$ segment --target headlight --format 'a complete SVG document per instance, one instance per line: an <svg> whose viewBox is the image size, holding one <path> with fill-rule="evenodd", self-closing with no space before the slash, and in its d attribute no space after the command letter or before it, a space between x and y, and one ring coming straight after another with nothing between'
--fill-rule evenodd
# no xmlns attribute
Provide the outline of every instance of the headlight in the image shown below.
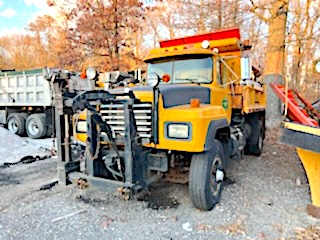
<svg viewBox="0 0 320 240"><path fill-rule="evenodd" d="M86 74L87 78L89 78L91 80L95 79L97 76L97 72L93 67L89 67L88 69L87 67Z"/></svg>
<svg viewBox="0 0 320 240"><path fill-rule="evenodd" d="M167 137L169 138L184 139L188 139L190 138L190 134L191 130L190 124L184 123L168 123L167 126Z"/></svg>
<svg viewBox="0 0 320 240"><path fill-rule="evenodd" d="M87 122L85 121L78 121L77 126L77 132L87 132Z"/></svg>
<svg viewBox="0 0 320 240"><path fill-rule="evenodd" d="M150 73L149 72L147 79L147 84L152 87L156 87L160 82L161 79L160 78L158 74L154 72Z"/></svg>

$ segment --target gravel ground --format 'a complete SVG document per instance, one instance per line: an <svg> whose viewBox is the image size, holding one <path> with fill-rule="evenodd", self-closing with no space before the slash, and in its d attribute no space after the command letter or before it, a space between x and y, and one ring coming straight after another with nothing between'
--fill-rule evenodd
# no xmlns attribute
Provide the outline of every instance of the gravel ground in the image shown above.
<svg viewBox="0 0 320 240"><path fill-rule="evenodd" d="M320 221L308 216L306 212L306 207L310 202L310 195L306 177L300 162L293 148L279 144L277 132L267 135L263 154L259 157L246 156L243 160L235 163L228 175L220 203L211 212L201 212L194 208L189 201L187 185L179 185L162 182L155 184L151 190L151 195L144 199L124 201L114 194L96 191L89 189L81 190L72 185L66 186L57 185L48 190L39 190L42 185L49 182L56 177L56 159L52 158L27 164L20 164L0 169L0 239L132 239L306 239L305 237L299 238L298 232L302 232L307 228L320 225ZM314 237L308 239L320 239L320 233Z"/></svg>

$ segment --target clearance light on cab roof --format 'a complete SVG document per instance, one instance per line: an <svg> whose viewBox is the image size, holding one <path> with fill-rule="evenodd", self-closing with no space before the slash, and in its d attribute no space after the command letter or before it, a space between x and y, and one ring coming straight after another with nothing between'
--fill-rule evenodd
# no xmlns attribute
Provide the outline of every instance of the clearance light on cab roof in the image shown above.
<svg viewBox="0 0 320 240"><path fill-rule="evenodd" d="M202 40L201 47L204 49L208 49L210 45L210 42L208 40L204 40L203 42Z"/></svg>
<svg viewBox="0 0 320 240"><path fill-rule="evenodd" d="M219 49L218 48L214 48L213 51L216 55L217 54L219 53Z"/></svg>

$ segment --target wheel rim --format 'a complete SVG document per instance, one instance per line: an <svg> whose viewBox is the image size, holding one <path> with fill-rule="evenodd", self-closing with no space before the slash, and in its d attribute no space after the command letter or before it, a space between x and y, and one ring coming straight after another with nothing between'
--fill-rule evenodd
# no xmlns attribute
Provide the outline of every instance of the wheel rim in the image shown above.
<svg viewBox="0 0 320 240"><path fill-rule="evenodd" d="M39 132L40 131L36 121L34 120L30 120L28 126L28 131L32 136L33 134L33 136L38 134Z"/></svg>
<svg viewBox="0 0 320 240"><path fill-rule="evenodd" d="M10 119L12 120L9 120L8 125L8 130L13 133L17 133L18 129L18 126L14 119Z"/></svg>
<svg viewBox="0 0 320 240"><path fill-rule="evenodd" d="M216 156L213 161L211 167L211 173L210 186L210 190L212 195L217 195L219 192L221 188L222 184L222 180L219 180L220 177L217 178L217 175L222 173L221 168L222 170L222 161L220 157L221 156ZM223 178L223 175L222 177Z"/></svg>

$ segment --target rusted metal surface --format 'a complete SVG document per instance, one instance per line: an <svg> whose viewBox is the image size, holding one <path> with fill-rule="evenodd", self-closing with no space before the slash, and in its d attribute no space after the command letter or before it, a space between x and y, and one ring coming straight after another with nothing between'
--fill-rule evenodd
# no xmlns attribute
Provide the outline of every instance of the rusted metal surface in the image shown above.
<svg viewBox="0 0 320 240"><path fill-rule="evenodd" d="M312 115L319 123L320 119L320 112L318 112L318 110L313 107L311 103L310 103L300 94L296 91L295 92L297 96L303 103L306 107L307 113L308 111L309 115Z"/></svg>
<svg viewBox="0 0 320 240"><path fill-rule="evenodd" d="M166 174L166 180L171 181L169 182L184 184L188 183L189 170L190 169L186 167L182 168L176 167L174 168L170 168L168 174Z"/></svg>
<svg viewBox="0 0 320 240"><path fill-rule="evenodd" d="M79 189L84 189L88 187L89 185L86 179L85 179L79 178L81 179L76 180L76 184L77 184Z"/></svg>
<svg viewBox="0 0 320 240"><path fill-rule="evenodd" d="M320 219L320 207L315 206L310 204L310 205L307 206L307 210L308 214L315 218L316 218Z"/></svg>
<svg viewBox="0 0 320 240"><path fill-rule="evenodd" d="M126 201L127 201L131 198L132 192L130 189L123 187L119 187L121 188L117 188L117 192L119 192L120 196L120 198Z"/></svg>

